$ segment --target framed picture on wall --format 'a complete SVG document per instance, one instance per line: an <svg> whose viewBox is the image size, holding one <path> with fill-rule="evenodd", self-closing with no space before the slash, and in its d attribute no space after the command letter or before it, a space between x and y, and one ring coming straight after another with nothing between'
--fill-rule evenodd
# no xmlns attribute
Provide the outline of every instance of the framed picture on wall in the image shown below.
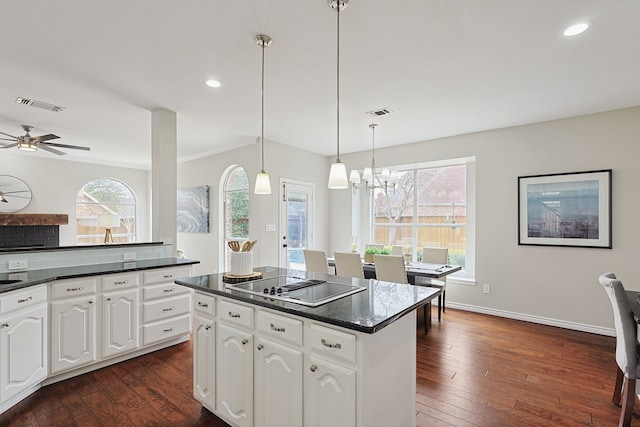
<svg viewBox="0 0 640 427"><path fill-rule="evenodd" d="M209 233L209 187L205 185L196 187L178 189L177 196L177 231L188 233Z"/></svg>
<svg viewBox="0 0 640 427"><path fill-rule="evenodd" d="M612 248L612 225L611 221L612 191L612 170L603 170L518 177L518 245L535 245L604 248Z"/></svg>

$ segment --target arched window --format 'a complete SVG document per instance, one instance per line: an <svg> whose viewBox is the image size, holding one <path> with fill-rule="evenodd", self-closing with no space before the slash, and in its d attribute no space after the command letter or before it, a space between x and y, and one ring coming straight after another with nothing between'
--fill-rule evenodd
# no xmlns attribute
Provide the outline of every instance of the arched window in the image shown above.
<svg viewBox="0 0 640 427"><path fill-rule="evenodd" d="M114 243L127 243L136 242L136 219L137 205L135 196L130 188L125 184L117 180L108 178L101 178L87 183L79 191L76 198L76 243L81 244L89 244L104 243L105 237L106 223L100 224L98 220L100 214L102 219L109 219L113 222L110 228Z"/></svg>
<svg viewBox="0 0 640 427"><path fill-rule="evenodd" d="M223 190L224 216L224 226L225 234L224 247L227 272L230 266L230 251L226 243L231 240L243 241L249 239L249 182L248 177L244 169L239 166L230 168L225 178Z"/></svg>

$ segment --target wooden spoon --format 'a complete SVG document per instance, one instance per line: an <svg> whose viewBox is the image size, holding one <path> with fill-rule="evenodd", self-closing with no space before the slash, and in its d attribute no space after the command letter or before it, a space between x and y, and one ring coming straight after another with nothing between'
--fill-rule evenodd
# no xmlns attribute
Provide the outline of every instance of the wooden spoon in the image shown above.
<svg viewBox="0 0 640 427"><path fill-rule="evenodd" d="M246 252L250 250L250 245L251 245L250 241L245 241L242 246L241 250L242 252Z"/></svg>
<svg viewBox="0 0 640 427"><path fill-rule="evenodd" d="M257 242L257 240L252 240L254 241L251 241L247 250L247 251L251 251L253 247L254 247Z"/></svg>

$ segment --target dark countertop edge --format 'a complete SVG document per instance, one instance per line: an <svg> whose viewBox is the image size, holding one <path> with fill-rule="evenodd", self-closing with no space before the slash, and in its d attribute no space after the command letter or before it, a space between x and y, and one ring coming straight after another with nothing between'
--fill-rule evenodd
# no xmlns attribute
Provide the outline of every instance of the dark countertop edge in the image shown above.
<svg viewBox="0 0 640 427"><path fill-rule="evenodd" d="M103 270L92 272L87 272L71 274L59 274L32 280L28 280L4 285L0 285L0 294L7 292L21 289L52 281L100 275L114 274L126 272L148 270L188 265L199 264L200 261L186 259L166 258L167 262L164 264L149 266L144 266L128 268L120 268L112 270Z"/></svg>
<svg viewBox="0 0 640 427"><path fill-rule="evenodd" d="M125 247L148 246L160 246L165 244L162 242L143 242L141 243L127 243L105 244L86 245L66 246L43 247L43 246L20 247L4 248L0 248L0 253L15 252L29 252L52 251L61 251L76 250L95 249L118 248Z"/></svg>
<svg viewBox="0 0 640 427"><path fill-rule="evenodd" d="M276 305L248 297L216 289L206 288L181 280L176 280L175 283L187 287L206 293L225 297L252 305L256 305L277 311L310 319L356 331L371 334L375 333L381 330L407 314L425 305L438 295L437 293L430 298L421 301L417 303L376 325L369 327L354 323L340 321L323 316L316 315L307 311L301 311L282 306Z"/></svg>

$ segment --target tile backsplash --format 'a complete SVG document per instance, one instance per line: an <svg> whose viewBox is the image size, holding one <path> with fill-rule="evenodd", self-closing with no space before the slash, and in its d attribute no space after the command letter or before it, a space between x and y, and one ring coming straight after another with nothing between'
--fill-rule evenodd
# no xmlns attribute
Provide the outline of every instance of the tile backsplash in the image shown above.
<svg viewBox="0 0 640 427"><path fill-rule="evenodd" d="M125 261L125 254L129 255L134 253L135 260L146 260L175 257L172 244L160 244L154 245L137 245L112 247L107 245L103 246L92 246L61 250L23 251L0 253L0 273L19 271L19 270L9 270L9 261L28 260L28 270L36 270L56 268L109 263Z"/></svg>

